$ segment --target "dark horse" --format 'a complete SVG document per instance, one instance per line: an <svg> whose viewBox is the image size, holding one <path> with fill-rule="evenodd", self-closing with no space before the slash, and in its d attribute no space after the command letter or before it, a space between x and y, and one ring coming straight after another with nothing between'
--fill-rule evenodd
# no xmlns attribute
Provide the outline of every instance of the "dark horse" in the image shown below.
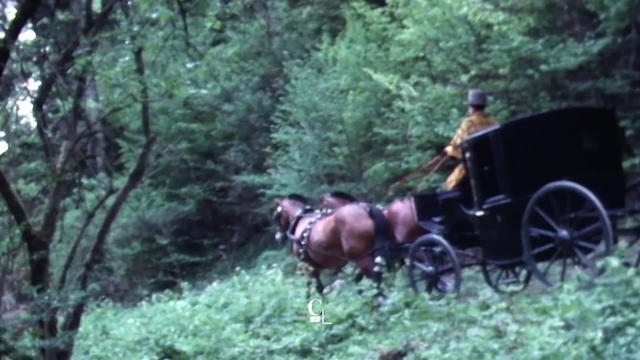
<svg viewBox="0 0 640 360"><path fill-rule="evenodd" d="M324 288L320 280L320 272L325 269L340 269L350 262L354 262L363 274L372 279L380 291L381 273L375 269L374 256L374 242L376 231L380 226L375 223L384 216L371 216L372 209L357 203L346 204L335 210L314 211L307 205L307 201L299 195L290 195L284 198L276 199L277 208L272 216L278 227L278 233L281 237L284 233L292 242L292 250L300 259L312 267L311 275L316 281L316 289L321 295Z"/></svg>

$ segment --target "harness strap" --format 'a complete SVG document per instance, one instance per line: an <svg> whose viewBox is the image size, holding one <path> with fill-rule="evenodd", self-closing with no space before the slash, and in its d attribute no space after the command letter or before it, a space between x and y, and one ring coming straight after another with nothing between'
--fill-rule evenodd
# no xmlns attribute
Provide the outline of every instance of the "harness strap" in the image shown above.
<svg viewBox="0 0 640 360"><path fill-rule="evenodd" d="M297 254L300 260L307 263L315 268L321 267L311 257L309 253L310 239L311 230L318 221L334 213L334 210L330 209L313 210L311 207L305 207L297 213L287 233L288 238L299 245L300 249L298 254ZM301 219L310 213L314 214L313 218L307 223L300 236L295 236L295 231Z"/></svg>
<svg viewBox="0 0 640 360"><path fill-rule="evenodd" d="M305 207L301 209L296 213L292 222L288 229L286 234L288 239L296 242L300 240L295 235L295 231L301 219L306 215L315 211L314 209L309 206L305 206Z"/></svg>
<svg viewBox="0 0 640 360"><path fill-rule="evenodd" d="M306 207L297 212L287 232L287 238L293 243L297 243L300 249L297 255L300 260L308 264L314 268L322 268L310 257L310 236L312 229L318 221L328 216L333 215L335 209L327 209L315 210L310 207ZM381 242L379 240L374 242L374 248L370 250L357 259L346 258L337 254L317 249L311 250L316 253L335 257L347 261L358 261L370 255L377 256L381 251L385 252L389 251L389 245L388 240L394 239L392 235L382 237L389 239ZM299 236L294 235L300 220L313 212L313 218L307 224ZM377 230L380 234L391 234L388 229L382 230L379 226L381 225L378 221ZM374 217L373 215L376 211L380 212L376 215L381 215L380 209L370 211L369 216Z"/></svg>

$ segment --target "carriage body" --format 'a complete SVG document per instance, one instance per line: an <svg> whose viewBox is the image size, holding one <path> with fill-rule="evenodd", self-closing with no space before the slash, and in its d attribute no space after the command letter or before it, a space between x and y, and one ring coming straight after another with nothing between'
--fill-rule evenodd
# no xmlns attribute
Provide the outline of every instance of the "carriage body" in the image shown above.
<svg viewBox="0 0 640 360"><path fill-rule="evenodd" d="M611 218L625 212L625 180L622 164L621 132L613 110L600 108L581 107L557 110L515 119L486 129L465 139L462 144L463 162L467 171L471 192L470 200L459 191L415 195L414 200L419 223L438 239L430 239L431 243L444 242L458 254L470 247L479 247L483 252L479 261L488 284L497 289L491 282L489 271L492 267L509 275L516 274L515 268L526 269L525 287L532 273L543 282L551 286L548 275L539 269L535 262L551 264L564 256L576 264L583 262L579 258L601 250L609 254L613 237ZM550 197L560 199L560 206L567 208L562 219L562 226L546 221ZM572 209L570 203L578 199L590 206L588 210ZM584 238L598 236L605 237L604 246L594 240ZM561 281L564 281L567 260L562 260ZM455 258L452 265L461 266Z"/></svg>
<svg viewBox="0 0 640 360"><path fill-rule="evenodd" d="M516 199L530 196L542 186L552 181L563 179L577 182L592 190L601 200L606 208L624 208L624 175L621 163L622 159L619 127L613 110L597 108L571 108L552 111L512 120L502 125L492 127L467 138L462 145L466 166L470 176L476 209L481 208L495 202L501 202L500 198Z"/></svg>
<svg viewBox="0 0 640 360"><path fill-rule="evenodd" d="M613 212L624 208L624 195L625 183L622 161L619 127L613 110L596 108L573 108L553 111L516 119L471 136L462 143L465 165L469 175L473 197L473 221L486 259L492 261L519 260L522 254L520 238L521 222L525 208L533 194L545 185L553 181L566 180L580 184L595 194L605 208Z"/></svg>

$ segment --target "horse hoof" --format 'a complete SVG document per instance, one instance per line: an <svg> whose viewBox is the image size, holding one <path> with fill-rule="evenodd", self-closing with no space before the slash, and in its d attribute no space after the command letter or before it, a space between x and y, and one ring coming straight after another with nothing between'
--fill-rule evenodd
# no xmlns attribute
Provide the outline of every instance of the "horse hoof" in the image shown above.
<svg viewBox="0 0 640 360"><path fill-rule="evenodd" d="M346 284L346 282L345 281L341 279L337 279L331 284L325 288L323 294L327 294L333 292L333 291L337 291L344 287Z"/></svg>
<svg viewBox="0 0 640 360"><path fill-rule="evenodd" d="M384 293L380 292L379 292L374 295L374 299L379 305L383 305L386 301L387 299L387 297Z"/></svg>

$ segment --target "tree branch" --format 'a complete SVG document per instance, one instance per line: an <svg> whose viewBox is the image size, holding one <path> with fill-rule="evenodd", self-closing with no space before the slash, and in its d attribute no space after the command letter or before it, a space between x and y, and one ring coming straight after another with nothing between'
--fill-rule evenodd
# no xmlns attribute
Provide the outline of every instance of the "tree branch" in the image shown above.
<svg viewBox="0 0 640 360"><path fill-rule="evenodd" d="M95 217L98 211L104 204L115 192L115 188L110 187L102 198L98 202L90 211L85 220L80 230L77 235L64 264L59 281L58 285L58 289L61 290L63 289L65 285L68 272L75 257L77 250L82 239L86 231L91 223Z"/></svg>
<svg viewBox="0 0 640 360"><path fill-rule="evenodd" d="M5 201L6 205L17 224L20 230L22 238L27 248L29 255L30 267L31 273L30 282L33 287L39 289L48 284L48 258L43 259L44 252L48 251L48 246L46 242L42 240L37 232L30 222L27 212L19 196L13 189L2 170L0 170L0 193Z"/></svg>
<svg viewBox="0 0 640 360"><path fill-rule="evenodd" d="M48 121L44 110L44 106L60 74L65 72L67 67L73 62L75 58L74 54L80 45L82 37L89 38L94 35L104 27L108 18L115 6L118 0L113 0L105 6L94 21L91 21L91 26L86 28L75 37L65 49L48 74L44 76L33 104L33 109L34 117L36 121L38 134L43 144L46 159L51 163L53 156L53 152L51 142L47 133L48 129Z"/></svg>
<svg viewBox="0 0 640 360"><path fill-rule="evenodd" d="M11 51L21 31L26 24L35 13L41 2L41 0L26 0L21 2L15 17L11 22L9 27L5 34L5 36L0 45L0 79L3 75L5 69L10 57Z"/></svg>
<svg viewBox="0 0 640 360"><path fill-rule="evenodd" d="M190 37L187 18L187 10L184 3L183 4L183 0L176 0L182 24L184 34L185 38L185 44L187 48L187 49L191 48Z"/></svg>
<svg viewBox="0 0 640 360"><path fill-rule="evenodd" d="M84 20L84 26L85 32L86 32L94 26L93 21L94 23L93 14L93 0L86 0L84 6L85 19Z"/></svg>
<svg viewBox="0 0 640 360"><path fill-rule="evenodd" d="M149 123L150 121L149 98L148 87L146 82L144 62L143 59L143 52L144 50L142 46L138 46L134 52L135 61L136 65L136 72L139 78L139 82L141 86L141 93L142 97L141 102L141 111L143 132L146 139L149 139L150 135L150 127Z"/></svg>

